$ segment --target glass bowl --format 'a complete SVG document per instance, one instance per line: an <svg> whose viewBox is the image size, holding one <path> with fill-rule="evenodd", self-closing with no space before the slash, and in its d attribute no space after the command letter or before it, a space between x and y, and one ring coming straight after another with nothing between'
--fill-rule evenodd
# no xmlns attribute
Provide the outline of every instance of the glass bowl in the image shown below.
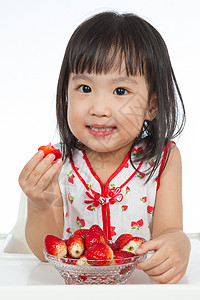
<svg viewBox="0 0 200 300"><path fill-rule="evenodd" d="M53 265L64 279L66 284L75 284L79 285L84 284L125 284L127 280L131 275L136 267L137 263L141 262L145 260L147 256L147 254L136 256L129 258L123 258L123 264L120 264L122 259L118 259L121 261L114 260L118 263L116 264L105 265L101 266L97 265L75 265L78 259L67 258L63 258L51 255L47 253L46 249L43 250L44 254L47 261ZM89 264L93 263L91 260ZM98 262L94 261L94 264Z"/></svg>

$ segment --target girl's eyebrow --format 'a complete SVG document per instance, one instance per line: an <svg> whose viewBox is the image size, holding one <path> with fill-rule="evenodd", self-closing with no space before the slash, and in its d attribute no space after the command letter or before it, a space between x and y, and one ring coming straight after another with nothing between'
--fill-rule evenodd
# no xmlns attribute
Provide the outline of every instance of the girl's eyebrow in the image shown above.
<svg viewBox="0 0 200 300"><path fill-rule="evenodd" d="M116 83L125 82L133 84L138 84L137 80L127 76L118 76L120 77L112 78L109 80L108 81L113 84ZM85 74L74 74L72 78L72 82L73 81L81 79L86 80L93 82L95 81L89 76Z"/></svg>
<svg viewBox="0 0 200 300"><path fill-rule="evenodd" d="M81 79L85 80L89 80L89 81L93 82L93 79L88 76L84 74L75 74L74 76L73 74L72 81L73 81Z"/></svg>
<svg viewBox="0 0 200 300"><path fill-rule="evenodd" d="M127 82L133 84L138 84L137 80L127 76L119 76L119 77L111 79L110 82L113 83Z"/></svg>

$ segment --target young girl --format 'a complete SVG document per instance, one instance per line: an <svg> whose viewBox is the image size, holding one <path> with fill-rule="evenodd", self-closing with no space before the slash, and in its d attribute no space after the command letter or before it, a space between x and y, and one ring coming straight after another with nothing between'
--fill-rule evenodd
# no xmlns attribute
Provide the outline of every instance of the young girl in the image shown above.
<svg viewBox="0 0 200 300"><path fill-rule="evenodd" d="M190 248L189 240L182 230L181 167L181 159L179 151L172 139L182 131L186 119L181 95L173 71L166 46L161 36L149 23L132 14L119 14L111 12L105 12L88 19L77 28L69 41L62 64L57 91L57 119L61 140L61 148L63 159L51 164L55 157L51 154L44 158L43 150L36 153L23 169L19 177L19 184L28 197L28 213L26 227L26 238L30 248L39 259L43 260L44 237L49 233L65 238L79 228L88 228L95 223L100 225L111 242L123 233L130 233L134 236L141 236L147 240L136 253L139 254L154 250L152 257L136 266L145 272L154 280L160 283L178 283L186 271L189 258ZM182 111L179 125L178 118L179 109Z"/></svg>

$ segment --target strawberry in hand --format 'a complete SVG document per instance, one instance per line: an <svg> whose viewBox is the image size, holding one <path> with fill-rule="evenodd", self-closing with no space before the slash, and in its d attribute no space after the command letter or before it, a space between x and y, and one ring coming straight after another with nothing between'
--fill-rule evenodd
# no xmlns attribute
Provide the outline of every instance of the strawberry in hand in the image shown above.
<svg viewBox="0 0 200 300"><path fill-rule="evenodd" d="M48 145L44 146L40 146L38 149L38 151L41 150L44 152L44 157L45 157L49 154L51 153L55 155L55 160L62 158L62 155L59 149L56 149L53 145L52 147L50 142Z"/></svg>

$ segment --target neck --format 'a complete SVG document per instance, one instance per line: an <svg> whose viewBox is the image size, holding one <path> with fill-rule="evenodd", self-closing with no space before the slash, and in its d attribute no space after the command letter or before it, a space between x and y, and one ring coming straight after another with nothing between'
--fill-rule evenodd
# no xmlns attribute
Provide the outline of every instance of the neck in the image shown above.
<svg viewBox="0 0 200 300"><path fill-rule="evenodd" d="M123 161L127 154L130 149L130 147L126 147L128 148L120 149L119 151L103 152L97 152L90 149L87 149L86 152L88 159L92 167L95 171L108 169L112 169L112 171L118 168Z"/></svg>

